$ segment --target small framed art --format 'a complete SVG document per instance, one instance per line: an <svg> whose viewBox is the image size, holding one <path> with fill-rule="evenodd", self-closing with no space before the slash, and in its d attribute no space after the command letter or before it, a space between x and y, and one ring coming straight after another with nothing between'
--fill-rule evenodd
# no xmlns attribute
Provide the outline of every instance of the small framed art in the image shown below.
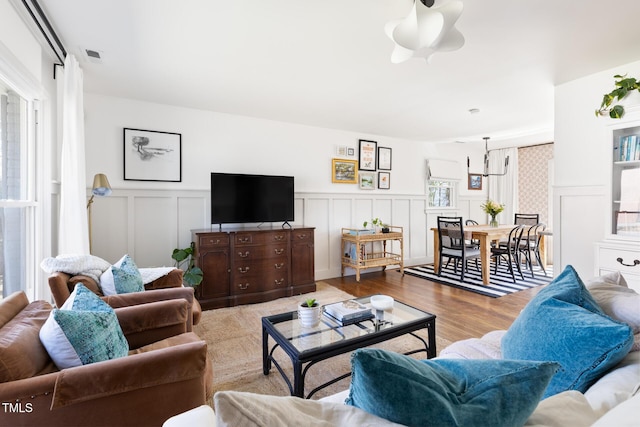
<svg viewBox="0 0 640 427"><path fill-rule="evenodd" d="M374 171L376 170L377 143L378 142L373 141L363 140L359 140L359 170Z"/></svg>
<svg viewBox="0 0 640 427"><path fill-rule="evenodd" d="M169 132L124 128L123 144L124 150L124 180L150 181L181 182L181 134Z"/></svg>
<svg viewBox="0 0 640 427"><path fill-rule="evenodd" d="M373 172L360 172L359 175L359 188L365 190L374 190L376 186L375 177L375 173Z"/></svg>
<svg viewBox="0 0 640 427"><path fill-rule="evenodd" d="M390 189L390 173L388 172L378 172L378 188L381 189Z"/></svg>
<svg viewBox="0 0 640 427"><path fill-rule="evenodd" d="M358 184L357 160L337 159L333 158L332 161L332 183Z"/></svg>
<svg viewBox="0 0 640 427"><path fill-rule="evenodd" d="M480 174L470 174L472 173L468 174L468 189L471 190L482 190L482 175Z"/></svg>
<svg viewBox="0 0 640 427"><path fill-rule="evenodd" d="M379 170L392 170L391 163L391 159L392 149L387 147L378 147L378 157L377 162Z"/></svg>

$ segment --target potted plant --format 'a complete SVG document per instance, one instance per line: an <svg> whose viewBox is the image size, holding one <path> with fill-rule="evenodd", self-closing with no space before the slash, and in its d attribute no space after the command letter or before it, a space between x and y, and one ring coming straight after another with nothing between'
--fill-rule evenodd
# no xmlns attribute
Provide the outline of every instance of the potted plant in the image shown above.
<svg viewBox="0 0 640 427"><path fill-rule="evenodd" d="M600 108L595 111L596 116L603 116L608 115L612 118L622 118L625 113L624 107L621 105L614 105L612 108L611 105L615 100L620 101L625 98L628 94L634 90L640 91L640 80L633 78L627 78L625 74L624 76L616 75L613 77L616 79L615 84L616 88L609 93L604 95Z"/></svg>
<svg viewBox="0 0 640 427"><path fill-rule="evenodd" d="M300 322L303 327L313 327L318 325L320 321L321 311L321 307L315 298L308 298L299 305L298 310L298 318Z"/></svg>
<svg viewBox="0 0 640 427"><path fill-rule="evenodd" d="M376 226L376 231L380 228L382 233L388 233L389 229L388 225L383 223L380 219L376 217L376 218L372 219L370 222L375 228ZM368 223L369 225L369 221L364 221L363 226L365 228L367 228Z"/></svg>
<svg viewBox="0 0 640 427"><path fill-rule="evenodd" d="M203 273L201 269L195 266L195 259L193 255L195 251L195 245L193 241L191 244L188 248L180 249L174 249L171 257L175 260L175 267L180 268L184 271L183 277L183 281L191 287L196 287L203 281ZM186 267L182 266L186 263Z"/></svg>
<svg viewBox="0 0 640 427"><path fill-rule="evenodd" d="M504 210L505 206L491 200L487 200L481 207L485 213L491 216L491 219L489 225L493 227L498 227L498 222L495 217Z"/></svg>

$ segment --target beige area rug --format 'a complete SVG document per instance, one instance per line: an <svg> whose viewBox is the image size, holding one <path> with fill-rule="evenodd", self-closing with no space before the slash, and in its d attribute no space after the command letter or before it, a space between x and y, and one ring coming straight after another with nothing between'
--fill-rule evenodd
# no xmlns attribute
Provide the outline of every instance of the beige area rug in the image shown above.
<svg viewBox="0 0 640 427"><path fill-rule="evenodd" d="M233 390L283 396L289 396L289 389L277 369L273 366L268 376L262 374L262 336L261 317L296 310L299 303L307 297L316 298L322 305L353 298L353 296L319 280L316 292L300 296L288 297L269 302L204 311L200 323L194 327L194 331L207 342L209 355L214 368L214 391ZM305 395L319 385L350 371L350 357L348 353L318 363L311 367L307 373L305 381ZM401 353L422 347L422 343L412 336L407 335L374 346ZM313 399L320 398L349 388L350 376L314 394ZM291 361L282 349L278 348L273 355L292 379ZM436 337L437 349L441 349L450 343ZM420 330L416 334L426 340L428 335L426 330ZM426 358L426 353L422 352L412 356L421 359ZM270 339L270 348L274 343Z"/></svg>

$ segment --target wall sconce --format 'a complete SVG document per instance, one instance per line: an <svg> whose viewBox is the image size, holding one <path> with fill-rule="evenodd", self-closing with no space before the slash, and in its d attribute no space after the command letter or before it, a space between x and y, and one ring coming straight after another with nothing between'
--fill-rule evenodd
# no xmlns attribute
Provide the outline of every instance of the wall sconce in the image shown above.
<svg viewBox="0 0 640 427"><path fill-rule="evenodd" d="M92 194L90 198L87 203L88 217L89 238L90 248L90 254L92 251L92 206L95 196L104 197L111 195L112 190L106 175L101 173L95 175L92 188Z"/></svg>

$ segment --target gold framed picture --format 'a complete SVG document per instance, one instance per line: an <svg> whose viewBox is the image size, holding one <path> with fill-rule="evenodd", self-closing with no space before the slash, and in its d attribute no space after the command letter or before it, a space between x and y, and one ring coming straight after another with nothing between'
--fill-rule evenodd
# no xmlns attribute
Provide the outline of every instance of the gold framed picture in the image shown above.
<svg viewBox="0 0 640 427"><path fill-rule="evenodd" d="M332 183L357 184L358 182L358 163L356 160L338 159L333 158L332 161Z"/></svg>

